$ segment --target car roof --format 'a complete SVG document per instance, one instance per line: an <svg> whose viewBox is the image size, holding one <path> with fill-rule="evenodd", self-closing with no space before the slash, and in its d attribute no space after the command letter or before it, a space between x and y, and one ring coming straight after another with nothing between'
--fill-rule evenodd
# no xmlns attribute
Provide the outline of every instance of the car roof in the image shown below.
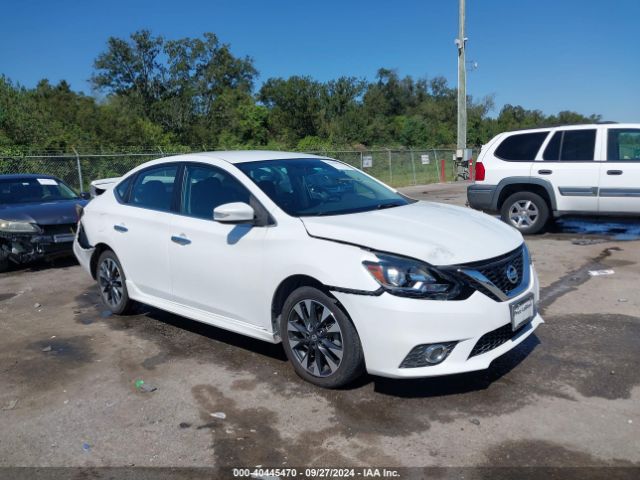
<svg viewBox="0 0 640 480"><path fill-rule="evenodd" d="M0 180L16 180L33 179L37 178L46 179L53 179L60 180L56 177L51 175L45 174L39 174L20 173L16 174L4 174L0 175Z"/></svg>
<svg viewBox="0 0 640 480"><path fill-rule="evenodd" d="M268 151L269 150L236 150L232 151L217 151L197 153L184 155L184 157L194 156L200 158L204 157L222 160L233 164L257 161L276 160L284 160L310 158L311 159L323 159L328 157L298 152Z"/></svg>
<svg viewBox="0 0 640 480"><path fill-rule="evenodd" d="M526 133L531 133L549 131L562 129L563 130L582 129L604 127L620 129L629 128L633 128L635 129L640 128L640 123L627 123L605 122L600 123L565 125L556 125L543 127L520 129L513 130L502 132L501 135L519 134Z"/></svg>
<svg viewBox="0 0 640 480"><path fill-rule="evenodd" d="M160 165L164 163L183 162L199 162L206 163L225 162L233 164L238 164L257 161L282 160L307 159L330 159L327 157L297 152L268 151L258 150L247 150L243 151L218 151L195 153L182 154L162 157L146 162L137 166L123 176L128 176L136 172L156 165Z"/></svg>

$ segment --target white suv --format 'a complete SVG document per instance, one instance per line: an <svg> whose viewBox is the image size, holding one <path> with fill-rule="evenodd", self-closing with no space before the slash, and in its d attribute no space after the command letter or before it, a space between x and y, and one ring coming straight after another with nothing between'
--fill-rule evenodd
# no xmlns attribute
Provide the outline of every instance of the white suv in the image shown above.
<svg viewBox="0 0 640 480"><path fill-rule="evenodd" d="M216 152L163 158L141 165L109 186L102 182L103 193L92 200L83 211L73 249L81 264L96 280L105 305L118 315L128 311L134 300L205 323L270 342L281 342L298 375L323 387L337 387L349 382L364 371L390 377L426 377L485 369L495 359L526 339L542 321L536 307L539 295L537 278L521 234L498 220L470 209L412 200L349 165L327 158L294 153L262 152Z"/></svg>
<svg viewBox="0 0 640 480"><path fill-rule="evenodd" d="M600 124L544 128L500 133L481 149L476 168L476 181L467 189L468 203L472 208L492 212L500 212L502 219L525 234L541 232L550 218L569 214L604 215L640 215L640 124L623 124L608 123Z"/></svg>

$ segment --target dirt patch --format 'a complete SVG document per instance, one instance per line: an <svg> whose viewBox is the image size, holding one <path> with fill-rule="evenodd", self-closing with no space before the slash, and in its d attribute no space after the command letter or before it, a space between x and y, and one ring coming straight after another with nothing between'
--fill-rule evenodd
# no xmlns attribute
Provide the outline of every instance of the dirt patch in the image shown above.
<svg viewBox="0 0 640 480"><path fill-rule="evenodd" d="M313 464L319 466L352 465L352 461L345 457L336 449L324 445L325 441L336 434L334 429L306 432L296 439L288 438L284 439L276 428L277 418L275 413L265 408L238 408L235 401L225 396L223 392L211 385L197 385L192 388L192 393L200 408L200 414L203 424L197 427L211 430L212 448L216 466L258 465L283 466L289 465L294 466ZM212 417L211 412L224 411L226 418L222 419ZM316 457L311 459L310 454Z"/></svg>
<svg viewBox="0 0 640 480"><path fill-rule="evenodd" d="M522 440L505 442L491 448L485 452L487 466L541 467L547 467L551 466L564 467L614 466L623 467L639 466L628 461L617 459L600 459L586 453L572 450L555 443L539 440Z"/></svg>
<svg viewBox="0 0 640 480"><path fill-rule="evenodd" d="M548 384L560 386L564 384L572 386L584 396L610 399L630 398L631 390L640 383L640 356L637 349L640 344L640 318L622 315L583 314L555 317L545 325L545 356L535 358L535 368L540 378L545 378Z"/></svg>
<svg viewBox="0 0 640 480"><path fill-rule="evenodd" d="M10 299L16 296L18 294L14 293L4 293L0 294L0 301L5 301Z"/></svg>
<svg viewBox="0 0 640 480"><path fill-rule="evenodd" d="M569 293L578 289L579 286L585 283L592 278L589 274L589 270L596 270L610 268L611 261L605 262L605 259L611 256L613 251L623 251L618 247L605 248L597 257L591 259L579 268L567 273L548 286L540 289L540 307L542 311L548 307L560 298Z"/></svg>
<svg viewBox="0 0 640 480"><path fill-rule="evenodd" d="M250 380L240 379L238 380L234 380L231 386L231 389L235 390L246 391L250 391L255 390L257 382L253 380Z"/></svg>
<svg viewBox="0 0 640 480"><path fill-rule="evenodd" d="M0 353L0 377L7 382L7 391L21 392L19 397L25 397L31 394L39 394L73 381L75 375L78 370L94 361L94 356L90 336L76 336L67 338L45 339L32 343L12 346Z"/></svg>

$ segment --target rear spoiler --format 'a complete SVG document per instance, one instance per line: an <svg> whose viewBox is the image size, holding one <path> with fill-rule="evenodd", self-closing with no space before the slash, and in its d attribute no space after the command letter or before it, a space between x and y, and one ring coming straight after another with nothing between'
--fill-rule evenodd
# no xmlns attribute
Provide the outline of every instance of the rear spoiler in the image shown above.
<svg viewBox="0 0 640 480"><path fill-rule="evenodd" d="M108 178L95 180L91 182L90 187L90 192L92 198L100 195L108 189L113 187L122 177L114 177Z"/></svg>

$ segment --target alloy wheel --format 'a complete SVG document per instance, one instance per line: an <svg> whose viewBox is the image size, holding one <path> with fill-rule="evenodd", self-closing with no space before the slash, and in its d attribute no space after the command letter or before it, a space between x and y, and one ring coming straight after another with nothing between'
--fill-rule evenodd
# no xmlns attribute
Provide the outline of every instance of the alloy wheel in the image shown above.
<svg viewBox="0 0 640 480"><path fill-rule="evenodd" d="M123 285L121 272L116 262L111 258L106 258L100 266L99 273L99 284L102 297L109 307L117 308L121 301L123 296Z"/></svg>
<svg viewBox="0 0 640 480"><path fill-rule="evenodd" d="M538 218L539 214L539 210L535 203L530 200L520 200L512 204L509 210L509 221L517 228L524 228L532 226Z"/></svg>
<svg viewBox="0 0 640 480"><path fill-rule="evenodd" d="M296 361L310 374L319 377L326 377L332 375L339 367L342 361L343 353L343 335L337 320L330 309L318 301L306 299L297 303L290 312L287 322L288 341Z"/></svg>

